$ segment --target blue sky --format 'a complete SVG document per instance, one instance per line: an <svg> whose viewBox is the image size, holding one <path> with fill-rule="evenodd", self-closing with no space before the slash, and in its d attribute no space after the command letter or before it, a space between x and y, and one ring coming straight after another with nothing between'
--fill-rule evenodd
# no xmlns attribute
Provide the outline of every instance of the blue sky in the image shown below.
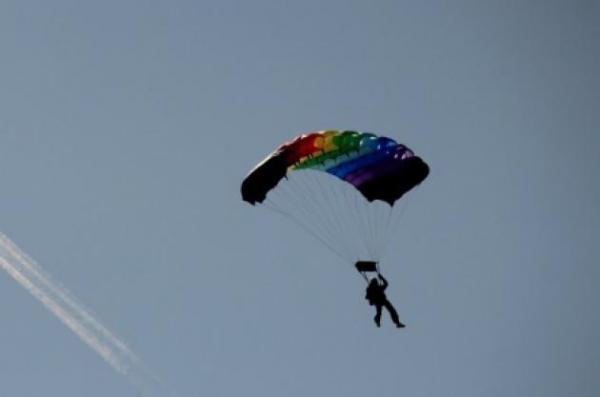
<svg viewBox="0 0 600 397"><path fill-rule="evenodd" d="M0 158L2 230L93 311L101 321L118 334L171 387L183 396L364 396L597 396L600 386L595 369L600 366L598 299L599 166L599 3L592 1L378 1L254 1L94 2L3 1L0 7ZM249 206L240 200L239 185L248 170L276 146L303 131L332 128L377 131L407 144L431 164L432 175L412 197L383 265L391 285L388 293L408 328L374 328L371 309L363 299L364 284L354 271L297 226L271 212ZM0 377L3 393L12 396L132 396L137 391L4 273L0 277Z"/></svg>

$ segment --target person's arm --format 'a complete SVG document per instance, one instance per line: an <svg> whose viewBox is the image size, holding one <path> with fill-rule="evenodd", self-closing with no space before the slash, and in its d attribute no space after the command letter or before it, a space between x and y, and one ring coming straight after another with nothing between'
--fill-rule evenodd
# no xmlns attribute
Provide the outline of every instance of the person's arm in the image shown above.
<svg viewBox="0 0 600 397"><path fill-rule="evenodd" d="M385 289L388 287L388 283L386 279L380 274L378 276L379 278L382 282L383 283L382 288Z"/></svg>

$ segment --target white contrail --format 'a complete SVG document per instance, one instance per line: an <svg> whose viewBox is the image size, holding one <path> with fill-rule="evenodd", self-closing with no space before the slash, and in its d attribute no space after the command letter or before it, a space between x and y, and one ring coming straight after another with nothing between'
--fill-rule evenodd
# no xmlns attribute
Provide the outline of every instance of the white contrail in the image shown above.
<svg viewBox="0 0 600 397"><path fill-rule="evenodd" d="M146 396L163 396L171 394L166 391L159 380L146 369L142 361L120 340L87 311L65 288L54 282L46 272L22 251L5 235L0 232L0 267L4 270L70 329L85 343L99 355L117 372L128 377L137 388Z"/></svg>

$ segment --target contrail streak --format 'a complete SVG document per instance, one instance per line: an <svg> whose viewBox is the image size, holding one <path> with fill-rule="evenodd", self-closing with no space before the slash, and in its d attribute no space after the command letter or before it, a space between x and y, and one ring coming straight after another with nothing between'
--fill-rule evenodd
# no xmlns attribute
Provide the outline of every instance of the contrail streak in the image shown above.
<svg viewBox="0 0 600 397"><path fill-rule="evenodd" d="M45 271L22 251L5 235L0 232L0 267L40 302L104 360L117 372L128 377L137 388L146 396L164 396L172 394L165 390L160 381L146 369L142 361L119 339L84 308L65 288L54 282Z"/></svg>

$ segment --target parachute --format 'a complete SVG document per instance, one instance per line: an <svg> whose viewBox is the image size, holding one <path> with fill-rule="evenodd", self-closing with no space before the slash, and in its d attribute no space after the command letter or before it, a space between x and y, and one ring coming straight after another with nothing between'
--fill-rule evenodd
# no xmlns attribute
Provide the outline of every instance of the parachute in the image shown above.
<svg viewBox="0 0 600 397"><path fill-rule="evenodd" d="M378 263L384 253L389 238L399 221L404 205L398 205L404 195L424 180L429 174L429 166L408 148L390 138L366 132L326 130L304 134L280 146L251 170L242 183L241 192L243 200L253 205L261 205L287 216L313 235L344 260L365 269L364 262Z"/></svg>

